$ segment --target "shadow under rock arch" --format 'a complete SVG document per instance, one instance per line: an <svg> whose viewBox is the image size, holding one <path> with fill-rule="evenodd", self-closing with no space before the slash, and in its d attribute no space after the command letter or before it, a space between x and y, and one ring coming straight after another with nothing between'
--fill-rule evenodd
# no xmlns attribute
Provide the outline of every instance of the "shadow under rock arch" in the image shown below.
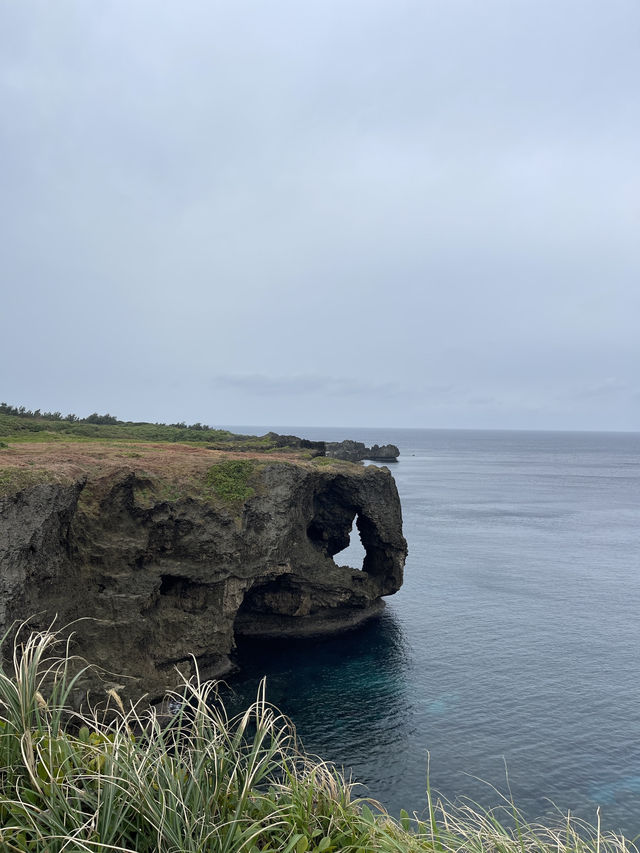
<svg viewBox="0 0 640 853"><path fill-rule="evenodd" d="M360 725L364 714L371 729L384 728L390 717L406 719L410 712L412 690L411 686L412 654L400 621L390 606L379 615L358 626L338 634L319 637L255 638L239 635L236 656L240 671L228 680L235 695L234 702L254 698L260 679L267 676L267 698L298 723L302 723L312 731L324 724L318 715L322 707L334 714L339 713L343 723L350 720L355 725Z"/></svg>

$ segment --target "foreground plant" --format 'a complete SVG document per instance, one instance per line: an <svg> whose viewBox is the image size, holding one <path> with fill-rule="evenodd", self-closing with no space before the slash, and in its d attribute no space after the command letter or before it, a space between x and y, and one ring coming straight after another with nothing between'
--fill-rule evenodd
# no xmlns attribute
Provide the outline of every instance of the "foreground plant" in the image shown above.
<svg viewBox="0 0 640 853"><path fill-rule="evenodd" d="M511 828L504 828L495 813L448 807L430 801L427 821L412 820L405 812L397 823L371 801L352 799L351 787L334 768L300 753L292 725L265 700L264 683L255 702L243 714L229 718L212 683L187 682L173 698L178 710L162 722L155 710L125 709L117 694L110 695L115 708L106 718L94 713L82 716L72 710L69 699L81 673L55 633L41 631L14 645L10 674L0 673L0 851L47 853L90 851L135 851L139 853L236 853L299 853L393 851L449 851L523 853L538 851L561 853L625 853L635 847L621 838L567 822L560 832L528 825L513 811Z"/></svg>

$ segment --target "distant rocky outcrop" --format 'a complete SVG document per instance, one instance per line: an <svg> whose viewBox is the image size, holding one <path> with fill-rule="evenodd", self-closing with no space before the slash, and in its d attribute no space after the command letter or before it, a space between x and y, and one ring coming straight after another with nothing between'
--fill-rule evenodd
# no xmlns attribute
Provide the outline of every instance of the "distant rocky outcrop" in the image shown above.
<svg viewBox="0 0 640 853"><path fill-rule="evenodd" d="M325 441L313 441L292 435L283 435L272 432L266 434L265 438L269 440L274 447L283 448L294 448L307 450L311 451L310 456L324 456L326 445Z"/></svg>
<svg viewBox="0 0 640 853"><path fill-rule="evenodd" d="M398 447L392 444L388 444L381 446L374 444L370 449L365 458L376 461L383 461L387 462L391 461L396 462L401 452Z"/></svg>
<svg viewBox="0 0 640 853"><path fill-rule="evenodd" d="M252 470L249 490L225 504L223 499L188 491L184 484L187 463L192 482L205 483L215 457L206 449L173 447L164 451L178 472L173 481L160 480L147 468L140 447L111 470L96 470L98 462L78 468L66 482L46 482L24 486L0 498L0 636L17 620L31 617L34 629L74 622L74 647L83 657L96 662L125 695L135 699L146 693L153 699L177 683L176 667L186 678L194 673L194 659L204 677L218 676L230 668L237 635L285 636L328 632L351 626L379 611L382 597L393 593L401 586L406 552L399 499L394 481L387 468L346 466L326 460L298 461L259 458L229 464ZM362 569L337 565L333 557L347 546L354 521L366 552Z"/></svg>
<svg viewBox="0 0 640 853"><path fill-rule="evenodd" d="M325 446L325 452L327 457L339 459L347 461L356 462L367 460L390 462L396 462L400 453L399 449L396 445L389 444L381 446L375 444L370 448L366 447L364 443L350 440L346 440L341 442L327 442Z"/></svg>

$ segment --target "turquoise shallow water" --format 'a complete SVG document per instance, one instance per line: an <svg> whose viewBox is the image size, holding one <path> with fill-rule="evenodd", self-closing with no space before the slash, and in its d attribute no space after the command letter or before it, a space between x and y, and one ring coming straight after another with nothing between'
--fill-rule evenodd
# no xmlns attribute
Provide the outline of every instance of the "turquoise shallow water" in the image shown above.
<svg viewBox="0 0 640 853"><path fill-rule="evenodd" d="M496 804L508 781L515 800L529 818L547 817L558 808L594 821L599 804L604 826L640 833L640 434L538 433L407 430L308 429L282 426L275 430L329 440L346 438L399 445L402 456L393 470L401 497L409 555L404 586L379 619L349 633L329 639L243 644L238 658L243 673L231 683L241 703L254 693L260 676L267 674L268 697L292 718L307 749L341 765L392 811L424 809L428 764L432 787L448 798L468 797L486 806ZM359 566L359 543L335 559Z"/></svg>

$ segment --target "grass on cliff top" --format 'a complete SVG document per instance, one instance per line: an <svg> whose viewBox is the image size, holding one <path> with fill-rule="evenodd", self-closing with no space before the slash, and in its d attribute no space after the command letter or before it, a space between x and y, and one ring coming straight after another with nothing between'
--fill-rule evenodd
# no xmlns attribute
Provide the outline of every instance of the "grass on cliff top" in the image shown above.
<svg viewBox="0 0 640 853"><path fill-rule="evenodd" d="M102 424L62 420L54 420L41 417L26 417L0 413L0 447L9 443L53 442L66 441L110 441L117 440L143 442L162 442L196 444L215 450L227 450L268 452L282 450L271 435L259 436L237 435L226 430L196 425L191 426L125 422Z"/></svg>
<svg viewBox="0 0 640 853"><path fill-rule="evenodd" d="M137 506L144 509L150 509L160 504L171 503L184 499L205 501L238 515L247 500L261 491L261 472L267 464L290 464L281 460L265 462L261 459L241 458L229 459L222 457L213 465L208 464L189 469L172 464L171 469L164 470L158 467L146 471L144 466L137 470L133 488L134 499ZM89 479L80 494L79 505L83 512L95 515L101 511L101 503L107 497L117 480L118 474L117 470L114 477L105 476ZM2 482L2 473L0 469L0 487Z"/></svg>
<svg viewBox="0 0 640 853"><path fill-rule="evenodd" d="M239 506L255 494L254 476L256 472L256 463L252 460L226 460L218 463L210 468L206 475L205 480L207 486L215 496L228 505Z"/></svg>
<svg viewBox="0 0 640 853"><path fill-rule="evenodd" d="M4 469L0 468L0 497L15 493L27 488L43 484L62 482L67 482L66 478L58 476L55 472L34 468L8 468Z"/></svg>
<svg viewBox="0 0 640 853"><path fill-rule="evenodd" d="M364 470L365 466L358 462L354 462L346 460L342 460L331 457L316 457L311 460L313 465L322 469L326 469L340 471L347 471L351 473L358 470Z"/></svg>
<svg viewBox="0 0 640 853"><path fill-rule="evenodd" d="M0 438L4 441L43 441L97 439L126 439L140 441L218 442L233 441L235 437L230 431L207 428L197 429L160 424L142 423L127 423L101 424L48 419L43 417L25 417L0 413Z"/></svg>
<svg viewBox="0 0 640 853"><path fill-rule="evenodd" d="M225 507L235 513L239 512L246 501L259 491L260 473L265 464L253 459L222 459L205 471L204 475L191 477L188 481L177 482L166 477L158 476L147 479L144 485L137 486L135 491L136 501L140 506L150 507L160 502L171 502L186 497L206 500Z"/></svg>
<svg viewBox="0 0 640 853"><path fill-rule="evenodd" d="M212 466L199 478L192 478L190 482L179 483L163 477L148 479L145 485L136 487L136 501L141 506L151 507L159 502L174 501L184 497L200 498L222 506L236 513L241 510L245 502L260 490L260 473L265 464L253 459L222 459Z"/></svg>
<svg viewBox="0 0 640 853"><path fill-rule="evenodd" d="M353 853L603 853L637 853L637 847L623 838L567 819L554 829L525 823L511 804L503 811L482 812L468 806L455 807L435 801L427 790L426 819L411 819L404 811L397 822L370 800L353 798L353 789L333 767L301 752L291 723L265 701L263 684L256 701L243 714L229 718L212 683L186 682L175 696L179 708L169 719L161 721L153 709L126 708L117 694L110 690L111 716L74 713L68 702L78 676L71 673L78 668L52 632L33 633L15 644L8 672L0 672L0 850L15 853L105 853ZM512 828L502 822L505 813Z"/></svg>
<svg viewBox="0 0 640 853"><path fill-rule="evenodd" d="M171 442L143 442L103 439L99 440L12 443L8 448L0 448L0 497L14 493L28 486L46 482L69 483L86 480L83 496L88 498L90 490L106 493L118 481L133 475L137 480L136 489L141 498L141 506L148 507L160 502L170 502L184 498L203 499L229 507L250 497L250 489L259 494L261 481L259 474L267 466L292 464L310 466L307 449L277 448L267 451L229 446L223 450L212 449L209 445ZM237 462L247 463L218 469L220 463Z"/></svg>

